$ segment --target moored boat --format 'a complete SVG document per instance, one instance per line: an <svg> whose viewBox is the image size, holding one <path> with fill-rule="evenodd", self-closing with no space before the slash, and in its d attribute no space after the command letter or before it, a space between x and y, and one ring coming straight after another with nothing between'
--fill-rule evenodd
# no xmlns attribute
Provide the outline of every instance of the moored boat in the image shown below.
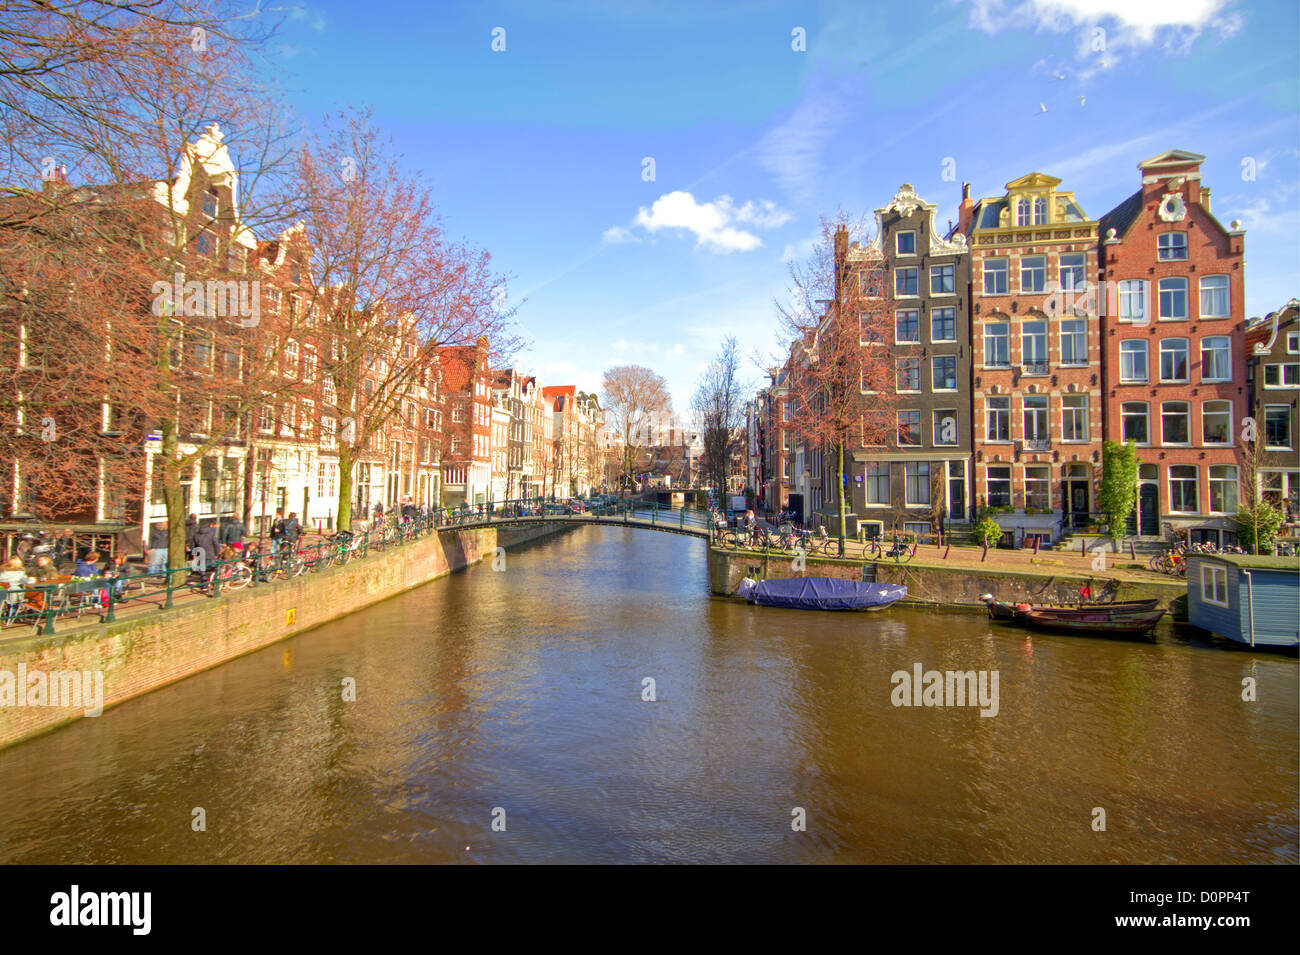
<svg viewBox="0 0 1300 955"><path fill-rule="evenodd" d="M986 604L991 619L1007 622L1016 622L1041 628L1077 631L1088 630L1109 633L1142 633L1151 628L1166 612L1157 608L1158 599L1152 599L1095 604L1046 604L1012 603L996 600L991 594L983 594L980 599Z"/></svg>
<svg viewBox="0 0 1300 955"><path fill-rule="evenodd" d="M1062 607L1032 609L1025 614L1025 620L1030 626L1043 629L1094 632L1108 634L1142 634L1154 627L1166 611L1159 608L1136 609L1132 608L1116 610L1104 607L1084 607L1073 608Z"/></svg>
<svg viewBox="0 0 1300 955"><path fill-rule="evenodd" d="M801 577L773 580L757 581L745 577L736 593L756 605L808 610L880 610L907 595L907 587L900 585L880 584L825 577Z"/></svg>

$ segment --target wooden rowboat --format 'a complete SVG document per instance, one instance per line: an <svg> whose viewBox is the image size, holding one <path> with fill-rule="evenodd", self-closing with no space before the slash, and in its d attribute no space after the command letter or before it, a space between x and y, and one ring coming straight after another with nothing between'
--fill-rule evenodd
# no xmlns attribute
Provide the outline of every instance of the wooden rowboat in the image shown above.
<svg viewBox="0 0 1300 955"><path fill-rule="evenodd" d="M1115 609L1116 605L1091 607L1080 607L1034 608L1023 615L1026 623L1035 628L1079 632L1092 632L1108 634L1142 634L1154 627L1166 610L1152 607L1142 608L1130 607Z"/></svg>

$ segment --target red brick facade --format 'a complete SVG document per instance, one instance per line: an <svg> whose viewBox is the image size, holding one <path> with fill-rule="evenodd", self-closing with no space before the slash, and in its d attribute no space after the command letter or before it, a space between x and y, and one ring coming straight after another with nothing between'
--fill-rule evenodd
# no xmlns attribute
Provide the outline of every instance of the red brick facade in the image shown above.
<svg viewBox="0 0 1300 955"><path fill-rule="evenodd" d="M1135 439L1140 460L1139 532L1147 535L1190 528L1195 538L1223 541L1220 531L1234 532L1241 466L1238 436L1247 409L1243 253L1244 237L1240 229L1225 229L1210 212L1209 193L1199 178L1203 156L1176 149L1140 163L1141 189L1101 219L1099 248L1103 283L1102 352L1105 365L1106 437L1114 440Z"/></svg>

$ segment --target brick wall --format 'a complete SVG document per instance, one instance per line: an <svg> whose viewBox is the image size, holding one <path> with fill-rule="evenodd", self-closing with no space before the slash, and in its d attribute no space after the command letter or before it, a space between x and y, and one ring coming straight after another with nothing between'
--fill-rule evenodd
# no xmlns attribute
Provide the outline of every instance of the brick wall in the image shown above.
<svg viewBox="0 0 1300 955"><path fill-rule="evenodd" d="M0 643L0 670L15 674L21 662L29 674L38 671L102 671L105 708L354 612L493 555L497 546L507 547L559 532L555 527L537 527L499 532L494 528L462 532L448 531L366 559L279 583L252 588L211 601L198 602L147 616L53 635L10 638ZM4 706L0 706L0 748L84 716L82 707Z"/></svg>

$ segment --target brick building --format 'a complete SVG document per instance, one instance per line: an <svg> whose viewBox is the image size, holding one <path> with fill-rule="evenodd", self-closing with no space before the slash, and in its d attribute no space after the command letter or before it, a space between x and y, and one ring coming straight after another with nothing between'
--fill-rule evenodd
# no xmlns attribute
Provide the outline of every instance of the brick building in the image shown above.
<svg viewBox="0 0 1300 955"><path fill-rule="evenodd" d="M1053 541L1068 528L1088 524L1098 506L1103 428L1099 320L1094 302L1080 295L1063 308L1059 289L1074 291L1097 274L1097 223L1087 217L1072 193L1059 190L1060 179L1034 172L1008 183L1005 195L973 202L964 184L958 231L966 235L970 249L974 497L987 503L993 517L1018 544L1033 535Z"/></svg>
<svg viewBox="0 0 1300 955"><path fill-rule="evenodd" d="M1205 156L1172 149L1139 163L1140 189L1101 218L1100 233L1102 340L1106 387L1106 434L1117 440L1134 440L1139 448L1139 497L1134 530L1142 535L1166 535L1171 531L1189 531L1192 541L1235 542L1235 511L1240 498L1238 430L1247 410L1243 259L1244 233L1235 222L1226 230L1211 213L1209 190L1202 185L1200 168Z"/></svg>

